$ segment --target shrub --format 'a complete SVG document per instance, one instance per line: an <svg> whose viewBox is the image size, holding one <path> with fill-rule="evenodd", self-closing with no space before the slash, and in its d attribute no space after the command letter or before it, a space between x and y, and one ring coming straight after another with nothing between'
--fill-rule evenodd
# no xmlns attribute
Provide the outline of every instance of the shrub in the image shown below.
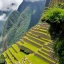
<svg viewBox="0 0 64 64"><path fill-rule="evenodd" d="M60 3L59 5L58 3L58 7L64 9L64 3Z"/></svg>
<svg viewBox="0 0 64 64"><path fill-rule="evenodd" d="M61 41L60 38L56 40L54 47L55 55L58 56L59 60L59 64L64 64L64 40L62 39Z"/></svg>
<svg viewBox="0 0 64 64"><path fill-rule="evenodd" d="M53 23L60 23L64 22L64 9L58 8L50 8L49 10L45 11L43 17L42 16L42 21L45 21L51 25Z"/></svg>
<svg viewBox="0 0 64 64"><path fill-rule="evenodd" d="M60 8L50 8L49 10L45 11L43 16L42 19L42 23L43 21L48 23L50 26L49 31L51 35L51 36L55 43L54 44L54 50L56 55L54 56L57 56L59 59L59 64L64 64L64 9L61 8L63 7L58 7Z"/></svg>
<svg viewBox="0 0 64 64"><path fill-rule="evenodd" d="M0 55L0 64L4 64L5 63L5 59L3 55Z"/></svg>
<svg viewBox="0 0 64 64"><path fill-rule="evenodd" d="M61 34L61 32L64 32L64 28L63 28L64 27L64 9L61 9L61 8L50 8L50 9L48 9L47 11L45 11L43 17L42 17L42 23L44 21L47 22L50 25L50 28L49 31L50 31L50 33L53 37L52 38L54 37L54 38L57 38ZM55 37L54 36L55 36Z"/></svg>

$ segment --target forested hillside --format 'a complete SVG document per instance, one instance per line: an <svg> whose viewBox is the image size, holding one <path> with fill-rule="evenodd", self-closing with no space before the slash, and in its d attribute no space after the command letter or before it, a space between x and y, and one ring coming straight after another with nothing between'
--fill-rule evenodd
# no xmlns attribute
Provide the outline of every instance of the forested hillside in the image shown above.
<svg viewBox="0 0 64 64"><path fill-rule="evenodd" d="M15 23L16 23L18 18L20 14L18 11L13 11L7 20L4 26L3 33L3 35L4 37L13 25Z"/></svg>

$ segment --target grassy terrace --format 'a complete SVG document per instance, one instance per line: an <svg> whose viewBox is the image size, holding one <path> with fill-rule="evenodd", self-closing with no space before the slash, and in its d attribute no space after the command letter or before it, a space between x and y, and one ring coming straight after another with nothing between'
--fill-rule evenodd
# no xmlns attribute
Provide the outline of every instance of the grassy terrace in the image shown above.
<svg viewBox="0 0 64 64"><path fill-rule="evenodd" d="M15 44L11 46L13 47L13 48L17 53L21 51L20 50L18 46L16 45L18 44Z"/></svg>
<svg viewBox="0 0 64 64"><path fill-rule="evenodd" d="M8 64L12 64L11 60L10 60L9 56L6 56L8 55L4 52L3 54L5 58L6 63Z"/></svg>
<svg viewBox="0 0 64 64"><path fill-rule="evenodd" d="M39 48L36 47L26 42L23 42L26 44L22 44L21 42L16 43L19 44L21 46L23 46L33 51L33 52L38 51Z"/></svg>
<svg viewBox="0 0 64 64"><path fill-rule="evenodd" d="M40 39L33 36L31 36L28 34L27 35L29 38L32 38L34 40L39 43L40 42L41 44L46 44L50 42L45 41L44 39ZM42 42L42 43L41 42Z"/></svg>
<svg viewBox="0 0 64 64"><path fill-rule="evenodd" d="M47 64L48 64L50 63L46 62L40 58L34 55L35 54L30 54L30 55L26 57L34 64L41 64L39 63L44 64L42 63ZM38 58L38 62L37 60Z"/></svg>
<svg viewBox="0 0 64 64"><path fill-rule="evenodd" d="M23 61L24 63L24 59L26 64L31 64L29 63L36 64L41 64L39 63L44 64L56 64L57 62L57 60L53 58L53 54L54 54L52 47L53 44L51 38L50 39L50 34L48 32L48 27L50 27L46 24L39 24L35 26L30 29L22 39L19 40L21 41L19 41L15 44L11 46L8 50L6 50L3 54L5 58L5 60L7 63L8 64L15 64L13 63L18 64L24 64ZM25 60L25 58L26 57L28 60Z"/></svg>
<svg viewBox="0 0 64 64"><path fill-rule="evenodd" d="M48 42L52 42L51 39L48 39L41 37L37 39L41 39L41 42L43 40ZM28 34L32 36L33 37L37 38L39 36L34 34L34 33L29 32Z"/></svg>

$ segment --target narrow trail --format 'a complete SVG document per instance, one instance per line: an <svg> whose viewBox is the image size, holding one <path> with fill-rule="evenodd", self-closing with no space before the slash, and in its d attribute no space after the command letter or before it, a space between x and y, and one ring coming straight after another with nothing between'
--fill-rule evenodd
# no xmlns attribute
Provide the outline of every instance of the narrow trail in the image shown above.
<svg viewBox="0 0 64 64"><path fill-rule="evenodd" d="M4 39L3 48L3 52L6 51L7 47L7 43L8 37L6 34L6 37Z"/></svg>

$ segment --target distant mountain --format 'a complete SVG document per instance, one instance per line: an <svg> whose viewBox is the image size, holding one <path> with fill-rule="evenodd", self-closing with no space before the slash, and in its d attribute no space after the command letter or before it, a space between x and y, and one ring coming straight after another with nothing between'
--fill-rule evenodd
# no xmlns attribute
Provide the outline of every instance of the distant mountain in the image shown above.
<svg viewBox="0 0 64 64"><path fill-rule="evenodd" d="M5 23L3 31L3 36L5 36L12 26L16 23L18 18L20 14L18 11L15 11L11 13L11 14Z"/></svg>
<svg viewBox="0 0 64 64"><path fill-rule="evenodd" d="M27 31L36 24L38 23L41 17L44 10L45 2L46 1L39 1L31 2L23 1L23 2L19 7L17 12L13 11L15 12L12 12L12 13L7 20L4 27L3 34L6 38L4 41L7 39L9 39L7 41L7 45L8 47L12 45L12 44L17 42L21 37L22 39L22 35L23 37ZM19 13L20 11L20 15ZM5 44L5 43L4 42L4 44Z"/></svg>
<svg viewBox="0 0 64 64"><path fill-rule="evenodd" d="M22 4L19 6L18 11L21 13L28 7L33 10L31 17L31 22L29 28L33 26L37 23L39 22L37 21L39 21L44 10L45 2L45 0L32 2L24 0Z"/></svg>
<svg viewBox="0 0 64 64"><path fill-rule="evenodd" d="M5 14L8 16L11 12L11 10L9 11L1 11L0 9L0 15Z"/></svg>
<svg viewBox="0 0 64 64"><path fill-rule="evenodd" d="M3 26L4 26L4 22L2 21L0 21L0 36L2 34Z"/></svg>
<svg viewBox="0 0 64 64"><path fill-rule="evenodd" d="M50 3L51 0L46 0L45 8L46 7L48 7Z"/></svg>
<svg viewBox="0 0 64 64"><path fill-rule="evenodd" d="M0 33L2 36L3 27L4 29L5 20L0 20ZM0 16L4 14L6 14L6 19L11 13L11 11L0 11Z"/></svg>
<svg viewBox="0 0 64 64"><path fill-rule="evenodd" d="M8 46L16 42L21 38L22 38L22 37L27 31L29 27L30 23L32 10L28 7L29 8L24 9L26 10L24 11L23 12L19 17L17 21L8 32L8 43L9 41Z"/></svg>

